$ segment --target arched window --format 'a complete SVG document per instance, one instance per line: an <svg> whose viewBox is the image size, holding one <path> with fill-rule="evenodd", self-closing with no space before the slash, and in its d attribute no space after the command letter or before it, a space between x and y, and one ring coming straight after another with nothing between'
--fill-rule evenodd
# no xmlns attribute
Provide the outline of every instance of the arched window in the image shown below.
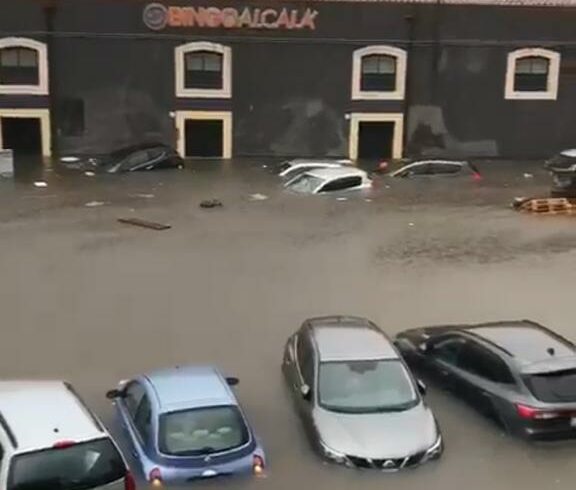
<svg viewBox="0 0 576 490"><path fill-rule="evenodd" d="M369 46L355 51L353 57L352 90L352 99L360 100L364 99L368 100L379 99L400 100L404 98L406 71L406 52L402 49L386 46Z"/></svg>
<svg viewBox="0 0 576 490"><path fill-rule="evenodd" d="M45 44L34 40L23 38L2 38L0 42L0 94L39 94L44 95L48 93L47 51Z"/></svg>
<svg viewBox="0 0 576 490"><path fill-rule="evenodd" d="M189 52L185 54L185 78L184 83L186 89L216 89L221 90L223 86L223 72L222 68L223 62L223 54L206 51L196 51L194 52Z"/></svg>
<svg viewBox="0 0 576 490"><path fill-rule="evenodd" d="M374 54L364 56L361 61L362 65L361 70L361 90L375 92L393 92L396 88L396 57L385 55Z"/></svg>
<svg viewBox="0 0 576 490"><path fill-rule="evenodd" d="M557 97L559 76L560 56L558 52L537 48L516 50L508 55L505 96L506 99L545 100L555 100Z"/></svg>
<svg viewBox="0 0 576 490"><path fill-rule="evenodd" d="M176 48L176 93L178 97L231 98L231 48L219 44L206 42L193 42Z"/></svg>

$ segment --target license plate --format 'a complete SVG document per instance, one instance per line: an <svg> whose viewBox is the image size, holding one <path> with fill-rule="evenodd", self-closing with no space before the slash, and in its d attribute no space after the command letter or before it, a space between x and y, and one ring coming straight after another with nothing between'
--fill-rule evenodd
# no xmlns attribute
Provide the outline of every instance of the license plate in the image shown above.
<svg viewBox="0 0 576 490"><path fill-rule="evenodd" d="M572 417L570 420L570 423L571 427L576 428L576 417Z"/></svg>

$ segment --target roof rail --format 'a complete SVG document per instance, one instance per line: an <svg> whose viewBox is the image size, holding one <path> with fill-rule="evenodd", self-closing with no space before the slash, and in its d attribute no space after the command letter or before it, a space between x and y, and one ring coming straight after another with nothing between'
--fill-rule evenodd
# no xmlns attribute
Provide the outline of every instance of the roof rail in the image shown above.
<svg viewBox="0 0 576 490"><path fill-rule="evenodd" d="M9 426L4 416L0 412L0 424L6 433L10 441L14 448L18 448L18 443L16 438L13 432Z"/></svg>
<svg viewBox="0 0 576 490"><path fill-rule="evenodd" d="M69 382L64 382L64 385L69 392L74 396L84 411L89 417L100 432L105 432L102 424L98 418L95 415L88 407L84 401L79 395L74 388Z"/></svg>

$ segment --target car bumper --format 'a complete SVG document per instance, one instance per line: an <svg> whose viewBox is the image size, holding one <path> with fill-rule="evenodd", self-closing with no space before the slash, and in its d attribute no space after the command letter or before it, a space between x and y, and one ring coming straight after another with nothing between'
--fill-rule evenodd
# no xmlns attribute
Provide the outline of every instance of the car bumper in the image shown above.
<svg viewBox="0 0 576 490"><path fill-rule="evenodd" d="M343 465L348 467L360 469L374 469L387 472L394 472L410 468L414 468L426 463L440 458L443 452L444 448L443 440L440 434L437 440L428 450L423 451L401 458L372 458L360 457L352 455L341 455L325 448L323 450L323 457L330 462Z"/></svg>
<svg viewBox="0 0 576 490"><path fill-rule="evenodd" d="M236 476L249 476L254 474L254 456L259 456L264 459L263 454L256 452L244 457L224 464L217 464L211 465L209 461L204 465L191 468L183 468L159 466L161 475L162 483L177 484L182 484L197 480Z"/></svg>
<svg viewBox="0 0 576 490"><path fill-rule="evenodd" d="M543 427L531 426L523 428L523 434L525 438L535 441L558 441L576 439L576 428L562 425L557 425L559 426Z"/></svg>

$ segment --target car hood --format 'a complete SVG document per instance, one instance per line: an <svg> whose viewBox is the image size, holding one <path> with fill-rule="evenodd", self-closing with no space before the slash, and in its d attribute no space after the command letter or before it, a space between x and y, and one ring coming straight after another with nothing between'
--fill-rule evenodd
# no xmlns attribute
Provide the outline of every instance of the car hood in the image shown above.
<svg viewBox="0 0 576 490"><path fill-rule="evenodd" d="M314 414L314 421L321 440L329 448L347 455L375 459L402 458L425 450L432 446L437 439L438 435L437 427L433 414L422 402L421 403L414 408L400 412L389 412L369 414L351 414L337 413L318 408Z"/></svg>

